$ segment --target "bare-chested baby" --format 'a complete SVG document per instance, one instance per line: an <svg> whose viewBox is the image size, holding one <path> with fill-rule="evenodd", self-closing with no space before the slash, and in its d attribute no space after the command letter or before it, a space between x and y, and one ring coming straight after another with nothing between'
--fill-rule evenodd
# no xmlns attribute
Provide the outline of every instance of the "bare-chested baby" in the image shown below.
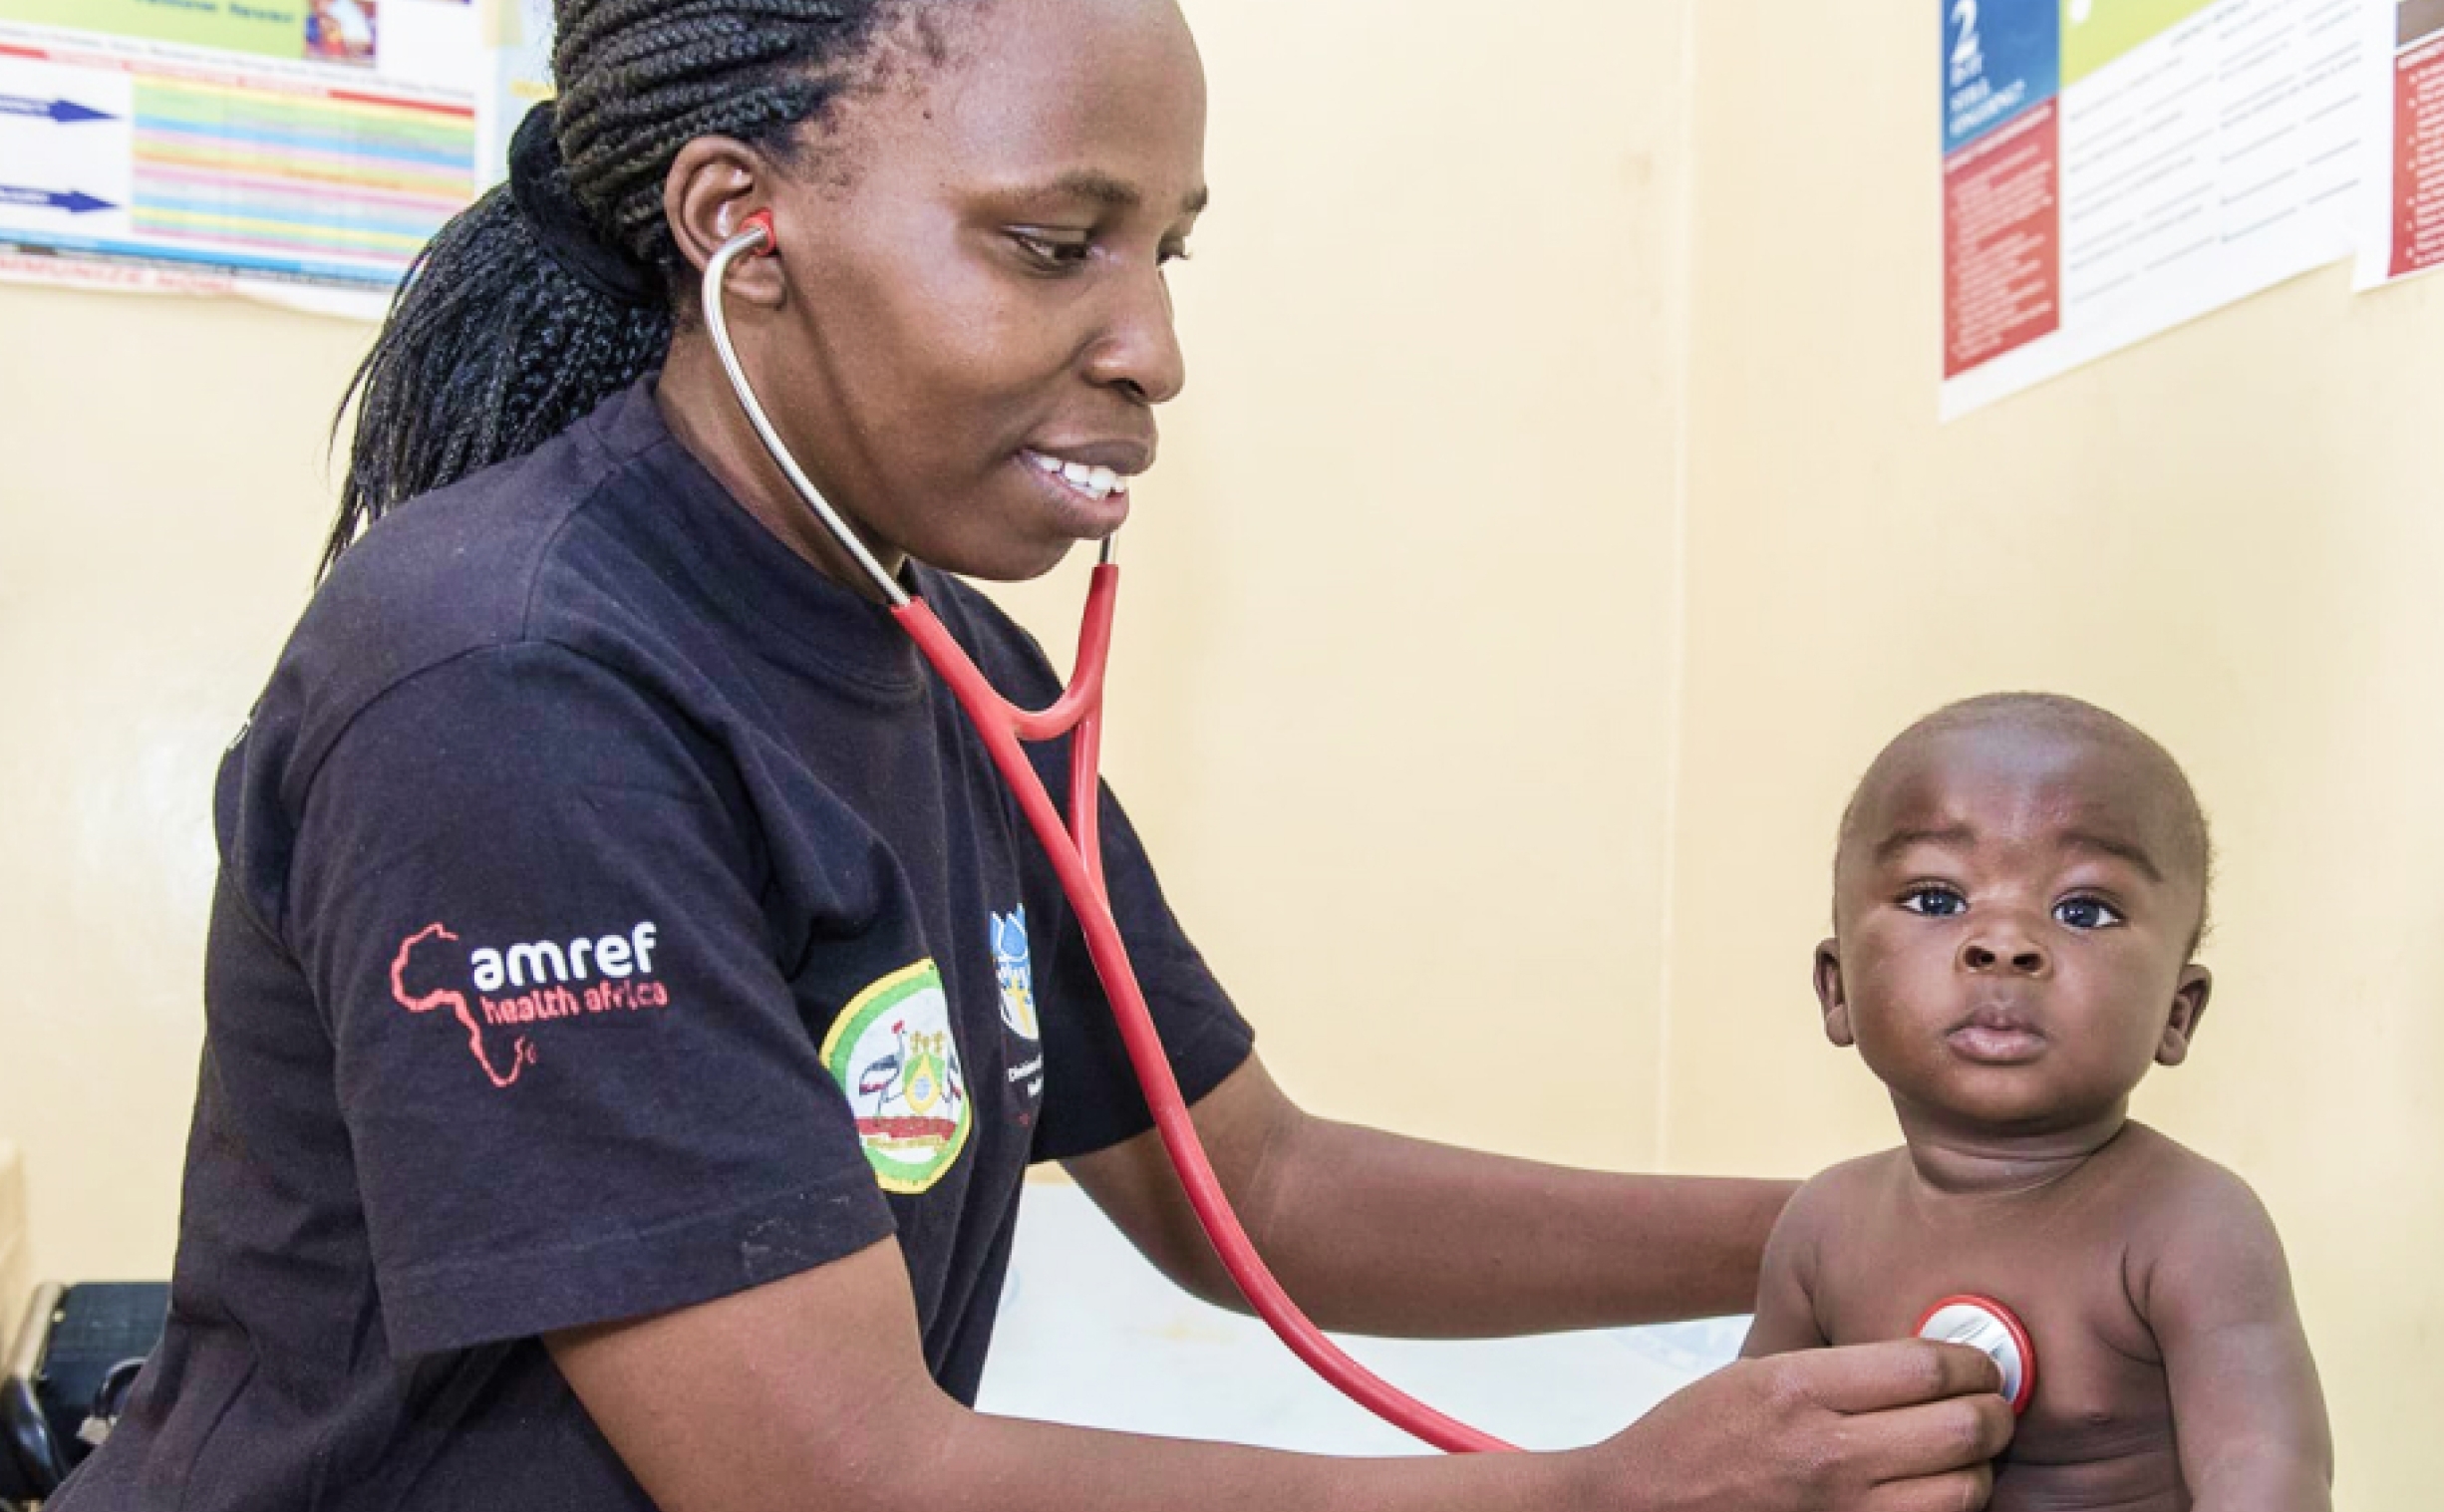
<svg viewBox="0 0 2444 1512"><path fill-rule="evenodd" d="M2114 716L2073 699L2017 694L1971 699L1920 721L1878 756L1844 813L1834 873L1834 936L1817 947L1814 977L1829 1040L1856 1049L1892 1094L1905 1145L1830 1169L1807 1184L1784 1213L1767 1250L1748 1356L1911 1336L1931 1304L1962 1293L1997 1299L2023 1322L2035 1355L2034 1389L2011 1446L1995 1464L1993 1510L2113 1509L2117 1512L2323 1512L2330 1507L2331 1444L2321 1393L2274 1225L2240 1178L2127 1116L2128 1097L2150 1066L2186 1058L2209 999L2209 972L2191 959L2204 926L2211 855L2205 819L2184 772L2158 744Z"/></svg>

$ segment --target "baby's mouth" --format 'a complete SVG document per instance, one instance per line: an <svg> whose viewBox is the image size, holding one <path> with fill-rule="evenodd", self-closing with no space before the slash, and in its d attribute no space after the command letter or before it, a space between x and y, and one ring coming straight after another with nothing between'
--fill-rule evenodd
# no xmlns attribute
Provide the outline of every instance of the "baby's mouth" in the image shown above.
<svg viewBox="0 0 2444 1512"><path fill-rule="evenodd" d="M1985 1064L2021 1064L2042 1057L2049 1043L2034 1017L2018 1009L2000 1005L1981 1006L1948 1033L1945 1041L1961 1058Z"/></svg>

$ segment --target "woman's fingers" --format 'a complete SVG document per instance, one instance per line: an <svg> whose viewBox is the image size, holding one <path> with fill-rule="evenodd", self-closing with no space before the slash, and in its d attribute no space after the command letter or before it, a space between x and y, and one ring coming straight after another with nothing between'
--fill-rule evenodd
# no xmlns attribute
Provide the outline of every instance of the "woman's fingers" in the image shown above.
<svg viewBox="0 0 2444 1512"><path fill-rule="evenodd" d="M1857 1446L1857 1464L1879 1486L1913 1482L1966 1469L1981 1469L2009 1443L2014 1421L2007 1402L1989 1391L1850 1416L1850 1432Z"/></svg>
<svg viewBox="0 0 2444 1512"><path fill-rule="evenodd" d="M1987 1356L1967 1347L1912 1340L1896 1341L1795 1354L1776 1358L1776 1363L1794 1366L1804 1372L1812 1398L1832 1411L1862 1413L1982 1393L2000 1394L2001 1371Z"/></svg>
<svg viewBox="0 0 2444 1512"><path fill-rule="evenodd" d="M1978 1512L1986 1507L1993 1487L1990 1468L1985 1466L1902 1482L1893 1482L1877 1487L1868 1499L1867 1512Z"/></svg>

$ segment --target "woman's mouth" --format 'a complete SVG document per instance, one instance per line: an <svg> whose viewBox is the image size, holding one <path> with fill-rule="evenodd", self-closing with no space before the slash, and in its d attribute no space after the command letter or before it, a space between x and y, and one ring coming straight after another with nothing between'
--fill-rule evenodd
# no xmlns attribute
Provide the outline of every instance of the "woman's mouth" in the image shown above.
<svg viewBox="0 0 2444 1512"><path fill-rule="evenodd" d="M1098 539L1112 534L1125 521L1130 505L1129 478L1108 465L1064 458L1025 448L1017 454L1023 469L1034 476L1061 514L1066 532L1079 539Z"/></svg>
<svg viewBox="0 0 2444 1512"><path fill-rule="evenodd" d="M1021 457L1046 475L1057 477L1090 500L1099 502L1115 493L1126 495L1126 479L1110 467L1070 461L1030 450L1022 450Z"/></svg>

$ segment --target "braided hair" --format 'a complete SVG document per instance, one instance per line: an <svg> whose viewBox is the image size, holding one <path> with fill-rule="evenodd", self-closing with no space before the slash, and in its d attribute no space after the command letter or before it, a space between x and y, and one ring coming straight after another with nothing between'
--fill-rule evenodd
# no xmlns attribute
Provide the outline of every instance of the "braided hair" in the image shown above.
<svg viewBox="0 0 2444 1512"><path fill-rule="evenodd" d="M717 134L786 155L796 130L852 85L891 15L909 0L556 0L553 69L559 95L548 116L547 193L569 207L604 252L637 268L639 297L627 301L548 253L510 185L496 186L447 224L420 253L373 349L353 379L334 431L353 401L357 411L351 456L321 572L370 524L403 500L531 451L661 363L686 289L686 265L664 216L663 185L674 157L689 140Z"/></svg>

